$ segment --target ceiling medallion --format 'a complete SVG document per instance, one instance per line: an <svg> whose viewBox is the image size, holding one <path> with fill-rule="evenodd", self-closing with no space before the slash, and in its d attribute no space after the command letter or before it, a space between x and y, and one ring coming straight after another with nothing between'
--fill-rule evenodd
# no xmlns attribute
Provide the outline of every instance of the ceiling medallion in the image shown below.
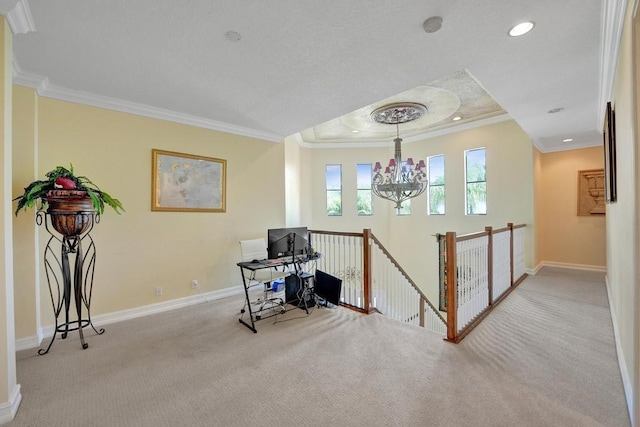
<svg viewBox="0 0 640 427"><path fill-rule="evenodd" d="M409 102L388 104L375 109L371 114L371 119L376 122L384 124L400 124L412 121L421 118L427 111L427 107L419 103Z"/></svg>

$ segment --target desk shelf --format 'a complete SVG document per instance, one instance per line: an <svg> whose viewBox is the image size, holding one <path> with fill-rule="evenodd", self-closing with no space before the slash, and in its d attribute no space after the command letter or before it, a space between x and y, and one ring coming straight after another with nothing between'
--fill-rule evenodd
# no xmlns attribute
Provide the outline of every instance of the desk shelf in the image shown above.
<svg viewBox="0 0 640 427"><path fill-rule="evenodd" d="M296 275L306 286L314 274L303 272L301 266L316 260L320 257L299 258L293 259L289 258L266 262L241 262L237 264L240 268L245 294L245 303L240 311L241 315L238 321L257 334L255 322L286 313L285 291L281 291L275 292L266 286L277 281L267 282L251 282L246 276L245 271L255 271L263 269L278 267L289 268L293 267L293 271L290 271L290 275ZM261 298L252 298L249 291L256 286L263 286L264 288ZM246 314L248 314L248 319L244 319ZM253 307L257 305L257 310Z"/></svg>

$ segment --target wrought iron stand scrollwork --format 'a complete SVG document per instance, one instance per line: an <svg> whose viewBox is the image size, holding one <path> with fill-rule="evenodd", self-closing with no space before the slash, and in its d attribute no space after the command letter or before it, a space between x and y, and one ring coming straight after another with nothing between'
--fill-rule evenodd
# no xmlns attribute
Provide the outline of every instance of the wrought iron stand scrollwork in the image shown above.
<svg viewBox="0 0 640 427"><path fill-rule="evenodd" d="M97 213L80 211L63 213L43 212L37 212L36 222L40 227L43 223L47 231L51 236L48 241L44 253L44 261L45 271L55 318L55 327L53 335L46 349L39 349L38 354L43 355L48 353L56 337L57 333L61 333L62 339L66 339L68 332L78 330L81 343L83 349L89 348L84 338L83 329L89 326L99 335L105 332L104 328L96 329L92 322L90 312L96 256L96 248L90 234L95 224L99 223L100 217ZM70 320L69 313L73 293L77 320ZM64 322L60 322L60 316L64 310ZM70 256L75 259L73 263L73 273L70 261ZM83 306L86 311L86 317L83 317ZM85 244L85 252L82 251Z"/></svg>

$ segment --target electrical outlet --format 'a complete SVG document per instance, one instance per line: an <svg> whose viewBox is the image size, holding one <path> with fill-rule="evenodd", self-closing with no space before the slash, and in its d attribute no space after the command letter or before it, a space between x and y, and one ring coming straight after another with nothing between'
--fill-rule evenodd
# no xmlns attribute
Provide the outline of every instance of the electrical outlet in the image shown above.
<svg viewBox="0 0 640 427"><path fill-rule="evenodd" d="M197 280L193 279L195 280L192 280L192 285L193 289L197 289L199 288L199 284Z"/></svg>
<svg viewBox="0 0 640 427"><path fill-rule="evenodd" d="M156 287L155 290L155 295L157 296L161 296L163 295L163 291L162 287Z"/></svg>

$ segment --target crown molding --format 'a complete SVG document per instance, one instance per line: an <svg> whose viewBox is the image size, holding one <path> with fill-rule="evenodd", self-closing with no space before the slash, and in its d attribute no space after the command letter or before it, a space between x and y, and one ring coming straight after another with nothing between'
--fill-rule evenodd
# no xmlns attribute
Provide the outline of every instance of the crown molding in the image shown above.
<svg viewBox="0 0 640 427"><path fill-rule="evenodd" d="M476 128L506 121L513 120L509 114L503 114L501 115L453 126L404 138L403 143L412 143L436 137L455 133ZM308 142L303 139L300 133L296 133L296 139L301 146L308 148L320 149L351 148L373 148L390 147L394 145L392 140L381 142L365 141L355 142L351 141L337 142L315 143Z"/></svg>
<svg viewBox="0 0 640 427"><path fill-rule="evenodd" d="M24 72L21 69L14 53L13 60L13 84L29 87L35 88L37 93L39 94L49 85L48 78L43 76Z"/></svg>
<svg viewBox="0 0 640 427"><path fill-rule="evenodd" d="M533 145L542 153L547 153L567 151L575 150L580 149L598 147L602 147L602 144L598 143L567 144L562 146L559 146L548 148L543 145L538 141L534 141Z"/></svg>
<svg viewBox="0 0 640 427"><path fill-rule="evenodd" d="M603 0L603 9L601 27L600 79L598 117L596 117L596 121L598 129L603 121L606 104L611 99L617 66L619 49L624 23L627 0Z"/></svg>
<svg viewBox="0 0 640 427"><path fill-rule="evenodd" d="M49 81L47 77L23 72L14 56L13 65L13 84L35 88L39 96L61 100L131 114L202 128L253 138L273 142L282 142L285 138L276 134L217 121L142 104L70 89L53 85Z"/></svg>
<svg viewBox="0 0 640 427"><path fill-rule="evenodd" d="M35 25L27 0L20 0L15 6L7 15L7 20L11 28L14 35L19 34L27 34L25 33L36 31Z"/></svg>
<svg viewBox="0 0 640 427"><path fill-rule="evenodd" d="M0 14L5 16L13 34L25 34L29 32L36 31L34 21L27 0L0 0Z"/></svg>

